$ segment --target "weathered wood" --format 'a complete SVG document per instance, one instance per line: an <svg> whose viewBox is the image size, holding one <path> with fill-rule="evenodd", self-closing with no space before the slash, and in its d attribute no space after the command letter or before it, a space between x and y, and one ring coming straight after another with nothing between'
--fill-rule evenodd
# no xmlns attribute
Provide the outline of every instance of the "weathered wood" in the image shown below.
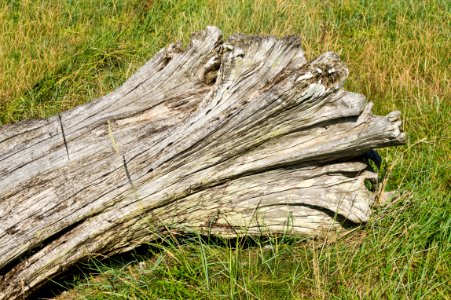
<svg viewBox="0 0 451 300"><path fill-rule="evenodd" d="M320 235L329 230L339 228L344 219L355 223L367 222L375 195L365 187L365 180L376 182L377 178L362 155L374 148L403 144L406 136L401 131L398 111L382 117L372 115L364 96L342 90L348 70L334 53L326 53L307 64L297 36L283 38L235 35L223 43L220 30L209 26L205 31L195 33L190 46L184 51L177 44L161 50L122 86L107 96L47 119L27 121L0 127L0 271L0 299L11 299L29 295L49 278L62 273L75 263L90 256L115 254L129 250L170 230L177 232L197 232L222 236L253 235L289 231L293 234Z"/></svg>

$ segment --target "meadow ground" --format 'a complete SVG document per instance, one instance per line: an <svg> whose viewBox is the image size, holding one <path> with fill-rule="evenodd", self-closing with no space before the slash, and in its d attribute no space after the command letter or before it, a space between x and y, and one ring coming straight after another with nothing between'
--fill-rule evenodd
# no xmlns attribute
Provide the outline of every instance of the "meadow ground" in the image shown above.
<svg viewBox="0 0 451 300"><path fill-rule="evenodd" d="M414 1L352 0L330 1L258 0L254 1L236 0L225 1L199 0L162 1L124 0L88 1L1 0L0 5L0 125L30 118L46 117L106 94L119 86L159 49L177 40L188 42L190 33L215 24L227 35L238 32L242 33L283 35L294 34L301 36L307 58L312 59L326 51L335 51L347 64L351 73L345 85L348 90L365 94L375 105L375 112L382 115L396 109L403 112L403 127L410 137L407 146L379 151L385 160L384 168L379 172L387 184L386 189L404 191L403 196L389 206L376 208L371 221L335 242L308 240L288 237L226 241L205 239L197 236L185 237L182 241L172 237L150 246L145 254L128 261L103 263L91 262L88 266L92 272L63 284L73 287L59 298L92 299L329 299L451 299L451 213L450 138L451 102L449 81L451 23L451 3L445 0Z"/></svg>

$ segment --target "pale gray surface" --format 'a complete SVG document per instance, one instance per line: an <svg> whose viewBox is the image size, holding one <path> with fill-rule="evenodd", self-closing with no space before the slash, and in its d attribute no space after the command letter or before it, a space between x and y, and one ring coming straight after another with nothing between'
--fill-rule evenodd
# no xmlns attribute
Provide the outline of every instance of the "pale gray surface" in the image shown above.
<svg viewBox="0 0 451 300"><path fill-rule="evenodd" d="M365 187L364 179L376 180L377 176L359 156L374 148L403 144L406 136L400 131L399 112L394 112L385 117L374 116L364 96L344 91L342 85L349 71L334 53L326 53L309 63L305 60L298 37L282 38L236 35L223 42L221 33L216 27L209 27L204 31L195 33L191 44L184 52L177 44L161 50L121 87L107 96L45 120L28 121L0 128L0 268L4 276L0 281L0 300L21 297L82 259L92 255L109 255L129 250L156 237L169 229L179 232L196 232L226 236L288 232L305 235L320 235L340 227L339 218L359 223L368 221L375 195Z"/></svg>

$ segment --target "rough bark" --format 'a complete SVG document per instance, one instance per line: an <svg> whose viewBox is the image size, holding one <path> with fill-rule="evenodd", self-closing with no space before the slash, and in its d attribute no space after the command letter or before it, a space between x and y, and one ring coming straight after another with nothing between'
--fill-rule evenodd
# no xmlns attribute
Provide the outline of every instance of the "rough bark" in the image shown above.
<svg viewBox="0 0 451 300"><path fill-rule="evenodd" d="M348 70L335 53L326 53L311 62L306 62L298 37L247 36L235 35L222 42L221 32L213 26L203 31L194 33L191 44L185 51L175 44L161 50L134 75L111 94L48 119L27 121L0 127L0 295L0 299L12 299L29 295L49 279L62 273L75 263L91 256L108 256L129 250L168 232L196 232L221 236L252 235L287 232L305 235L321 235L341 227L344 222L362 223L368 220L375 194L366 188L365 180L376 182L378 176L371 169L365 155L374 148L403 144L406 136L400 130L399 111L383 117L371 115L371 106L362 95L344 91L343 86Z"/></svg>

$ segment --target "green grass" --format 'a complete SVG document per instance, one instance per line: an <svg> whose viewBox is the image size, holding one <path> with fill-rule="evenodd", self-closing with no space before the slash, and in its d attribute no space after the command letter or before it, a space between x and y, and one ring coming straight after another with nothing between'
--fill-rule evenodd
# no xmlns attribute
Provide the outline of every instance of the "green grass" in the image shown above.
<svg viewBox="0 0 451 300"><path fill-rule="evenodd" d="M93 299L187 299L216 299L225 298L248 299L449 299L451 294L451 228L450 123L451 117L449 68L450 64L450 20L451 4L445 0L416 1L348 0L334 1L246 0L220 1L207 0L153 1L124 0L88 1L0 0L0 125L30 118L46 117L106 94L119 86L159 49L176 40L188 43L190 33L212 23L222 29L226 36L233 33L272 34L279 36L294 34L302 36L306 55L311 60L324 51L338 52L351 71L345 88L364 94L375 103L375 113L384 114L394 110L401 110L409 141L408 146L380 151L386 162L387 189L407 191L401 199L389 207L378 208L368 224L334 243L287 238L228 242L224 241L207 241L195 236L179 241L173 238L152 247L141 263L113 266L92 263L98 275L79 278L75 287L60 298Z"/></svg>

